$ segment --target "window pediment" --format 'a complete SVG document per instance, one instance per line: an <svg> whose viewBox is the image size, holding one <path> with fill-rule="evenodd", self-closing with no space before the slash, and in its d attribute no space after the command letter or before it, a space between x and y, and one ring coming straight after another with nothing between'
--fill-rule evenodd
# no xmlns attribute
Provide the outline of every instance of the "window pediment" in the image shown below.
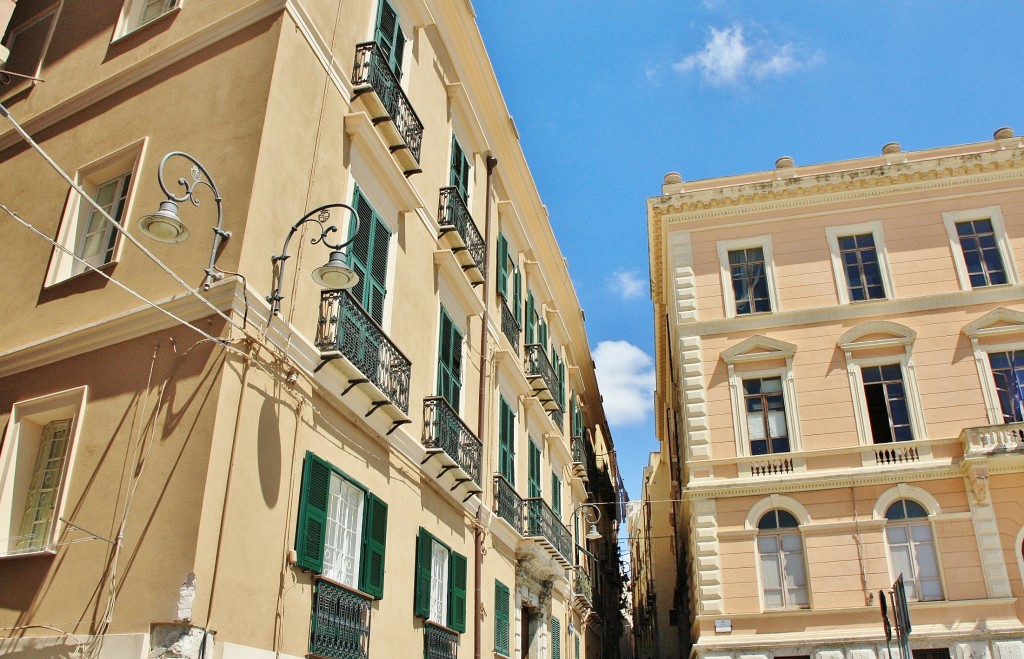
<svg viewBox="0 0 1024 659"><path fill-rule="evenodd" d="M1024 334L1024 312L1018 311L1004 307L998 307L962 327L962 332L970 338L977 338L988 336L1014 334Z"/></svg>
<svg viewBox="0 0 1024 659"><path fill-rule="evenodd" d="M851 351L898 346L910 346L916 338L916 331L906 326L890 321L870 321L856 326L841 335L836 344L844 351Z"/></svg>
<svg viewBox="0 0 1024 659"><path fill-rule="evenodd" d="M791 359L796 351L797 345L759 334L747 339L721 353L721 358L729 365L740 363L763 361L777 359Z"/></svg>

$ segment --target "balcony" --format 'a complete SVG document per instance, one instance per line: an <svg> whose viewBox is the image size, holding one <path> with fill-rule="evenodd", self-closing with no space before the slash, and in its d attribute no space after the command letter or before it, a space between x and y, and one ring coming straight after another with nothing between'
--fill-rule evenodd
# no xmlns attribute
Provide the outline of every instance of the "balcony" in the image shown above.
<svg viewBox="0 0 1024 659"><path fill-rule="evenodd" d="M525 536L537 539L546 547L555 559L565 567L569 567L572 562L573 541L570 532L544 500L538 497L525 499L526 513L526 523Z"/></svg>
<svg viewBox="0 0 1024 659"><path fill-rule="evenodd" d="M342 369L349 377L349 385L341 395L347 394L355 386L366 386L369 390L371 405L366 417L381 407L390 409L395 424L389 433L403 423L409 423L409 386L411 371L411 362L389 338L381 327L371 318L348 290L322 291L318 326L315 344L324 361L342 358Z"/></svg>
<svg viewBox="0 0 1024 659"><path fill-rule="evenodd" d="M533 395L539 399L546 411L556 410L561 411L561 404L556 398L560 398L560 387L555 371L543 347L539 344L526 344L525 364L526 376L533 390Z"/></svg>
<svg viewBox="0 0 1024 659"><path fill-rule="evenodd" d="M455 631L428 621L424 625L424 659L457 659L459 634Z"/></svg>
<svg viewBox="0 0 1024 659"><path fill-rule="evenodd" d="M963 446L963 456L998 455L1014 453L1024 453L1024 423L1020 422L1015 423L966 428L960 433L960 440Z"/></svg>
<svg viewBox="0 0 1024 659"><path fill-rule="evenodd" d="M572 463L572 474L574 478L578 478L585 482L589 480L586 468L585 461L586 455L583 436L571 436Z"/></svg>
<svg viewBox="0 0 1024 659"><path fill-rule="evenodd" d="M438 217L441 233L441 239L455 255L472 285L476 286L485 282L485 244L462 198L456 187L445 187L440 190Z"/></svg>
<svg viewBox="0 0 1024 659"><path fill-rule="evenodd" d="M369 655L369 639L371 616L371 598L320 576L315 578L315 586L310 641L310 654L333 659L367 659Z"/></svg>
<svg viewBox="0 0 1024 659"><path fill-rule="evenodd" d="M352 77L355 98L364 97L368 108L373 115L374 126L380 126L384 138L406 176L420 172L419 163L423 132L423 125L415 112L398 79L387 63L387 59L377 42L357 44Z"/></svg>
<svg viewBox="0 0 1024 659"><path fill-rule="evenodd" d="M495 511L498 516L508 522L517 533L522 535L524 528L523 524L524 518L524 504L522 499L511 484L500 474L495 474L494 478L495 496Z"/></svg>
<svg viewBox="0 0 1024 659"><path fill-rule="evenodd" d="M511 344L516 354L519 355L519 336L521 329L520 325L509 306L507 298L503 295L499 295L501 310L501 325L502 331Z"/></svg>
<svg viewBox="0 0 1024 659"><path fill-rule="evenodd" d="M436 459L441 465L441 472L436 476L439 480L447 476L452 476L451 492L461 487L467 492L466 498L481 493L481 468L482 442L459 417L457 412L444 397L429 397L424 399L424 409L423 443L427 451L427 456L423 463Z"/></svg>
<svg viewBox="0 0 1024 659"><path fill-rule="evenodd" d="M591 581L589 575L583 571L581 566L577 566L574 572L573 585L573 596L578 603L585 606L590 607L593 602Z"/></svg>

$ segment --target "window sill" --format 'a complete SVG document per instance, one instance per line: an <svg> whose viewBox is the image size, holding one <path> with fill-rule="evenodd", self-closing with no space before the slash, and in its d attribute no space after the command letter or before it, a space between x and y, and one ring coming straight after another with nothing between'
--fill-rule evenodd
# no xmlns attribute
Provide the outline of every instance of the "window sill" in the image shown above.
<svg viewBox="0 0 1024 659"><path fill-rule="evenodd" d="M54 547L53 549L44 549L12 553L0 554L0 561L5 560L23 558L41 557L48 556L56 556L57 551Z"/></svg>
<svg viewBox="0 0 1024 659"><path fill-rule="evenodd" d="M143 24L134 27L125 31L111 39L110 45L115 45L128 38L168 19L168 17L175 15L181 11L180 2L177 6Z"/></svg>
<svg viewBox="0 0 1024 659"><path fill-rule="evenodd" d="M86 269L84 271L55 280L51 282L44 283L43 287L43 291L49 291L59 287L70 282L84 279L86 276L95 274L93 269ZM102 273L109 269L113 269L118 263L117 259L110 261L94 268Z"/></svg>

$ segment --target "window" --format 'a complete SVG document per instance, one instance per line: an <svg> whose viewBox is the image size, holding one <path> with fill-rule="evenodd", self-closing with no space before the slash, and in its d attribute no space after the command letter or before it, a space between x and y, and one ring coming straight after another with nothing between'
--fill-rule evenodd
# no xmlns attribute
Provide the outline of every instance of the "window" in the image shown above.
<svg viewBox="0 0 1024 659"><path fill-rule="evenodd" d="M456 136L452 135L450 185L456 188L461 196L463 201L468 207L469 195L470 167L469 162Z"/></svg>
<svg viewBox="0 0 1024 659"><path fill-rule="evenodd" d="M297 564L336 582L361 591L377 599L383 596L384 567L387 523L387 504L347 477L332 465L308 451L305 460L296 539Z"/></svg>
<svg viewBox="0 0 1024 659"><path fill-rule="evenodd" d="M525 341L527 345L537 342L537 332L540 319L534 296L532 291L528 291L526 296Z"/></svg>
<svg viewBox="0 0 1024 659"><path fill-rule="evenodd" d="M416 586L414 598L415 615L445 626L459 633L465 633L467 569L466 557L454 551L421 527L417 538L416 561Z"/></svg>
<svg viewBox="0 0 1024 659"><path fill-rule="evenodd" d="M919 503L908 499L900 499L890 505L886 511L886 541L888 545L894 579L902 574L908 599L921 601L928 600L939 600L943 598L936 551L927 513Z"/></svg>
<svg viewBox="0 0 1024 659"><path fill-rule="evenodd" d="M383 324L384 307L387 290L388 255L391 233L387 226L371 205L368 199L357 186L355 192L353 206L357 212L359 220L358 233L347 251L349 264L359 276L359 281L352 290L353 294L370 316L379 324ZM351 224L353 230L356 223Z"/></svg>
<svg viewBox="0 0 1024 659"><path fill-rule="evenodd" d="M987 353L998 398L1003 423L1012 423L1024 421L1024 396L1022 396L1022 384L1024 384L1024 350L1012 350L1004 352L997 352Z"/></svg>
<svg viewBox="0 0 1024 659"><path fill-rule="evenodd" d="M533 498L541 497L541 483L540 476L541 452L531 437L528 443L528 497Z"/></svg>
<svg viewBox="0 0 1024 659"><path fill-rule="evenodd" d="M83 198L72 189L70 193L56 241L65 249L54 248L46 282L48 286L89 271L89 266L97 268L116 262L118 257L121 231L108 220L106 215L123 227L133 189L134 175L141 159L143 145L141 141L78 171L76 179L95 204Z"/></svg>
<svg viewBox="0 0 1024 659"><path fill-rule="evenodd" d="M387 62L390 69L399 81L402 77L402 66L406 41L405 36L402 30L397 12L388 0L380 0L377 22L374 39L380 48L383 56Z"/></svg>
<svg viewBox="0 0 1024 659"><path fill-rule="evenodd" d="M181 0L127 0L124 6L116 35L122 36L152 22L178 8L181 4Z"/></svg>
<svg viewBox="0 0 1024 659"><path fill-rule="evenodd" d="M831 254L831 260L836 281L838 297L841 304L871 300L892 298L894 289L885 249L881 221L861 224L826 228L826 235Z"/></svg>
<svg viewBox="0 0 1024 659"><path fill-rule="evenodd" d="M959 282L962 290L1006 284L1019 284L1019 277L1012 259L1000 209L997 205L973 210L947 212L943 214Z"/></svg>
<svg viewBox="0 0 1024 659"><path fill-rule="evenodd" d="M55 551L60 519L64 504L87 391L85 387L18 403L13 406L0 451L0 556L5 556Z"/></svg>
<svg viewBox="0 0 1024 659"><path fill-rule="evenodd" d="M515 482L515 473L514 462L515 454L514 443L515 413L502 395L499 400L499 472L514 488Z"/></svg>
<svg viewBox="0 0 1024 659"><path fill-rule="evenodd" d="M865 398L872 439L875 444L897 441L909 441L914 439L910 418L902 369L898 363L875 366L863 366L861 370Z"/></svg>
<svg viewBox="0 0 1024 659"><path fill-rule="evenodd" d="M726 317L774 311L778 308L777 303L778 295L775 289L774 267L772 261L772 247L769 235L751 238L718 242L718 250Z"/></svg>
<svg viewBox="0 0 1024 659"><path fill-rule="evenodd" d="M806 574L801 535L798 530L798 522L792 514L784 510L771 510L762 516L758 524L757 546L760 565L764 603L766 609L806 608L809 604L807 591Z"/></svg>
<svg viewBox="0 0 1024 659"><path fill-rule="evenodd" d="M744 407L746 415L746 425L751 455L763 455L771 453L784 453L790 451L789 433L787 428L785 403L781 377L769 377L747 379L743 380Z"/></svg>
<svg viewBox="0 0 1024 659"><path fill-rule="evenodd" d="M439 395L445 398L457 413L460 408L460 400L462 381L462 348L463 336L444 308L442 307L440 317L440 340L438 362L438 378L437 391Z"/></svg>
<svg viewBox="0 0 1024 659"><path fill-rule="evenodd" d="M551 498L552 500L552 509L556 516L561 520L562 508L562 483L560 478L556 472L552 472L551 476L552 488Z"/></svg>
<svg viewBox="0 0 1024 659"><path fill-rule="evenodd" d="M559 619L552 615L550 618L550 632L551 654L552 659L561 659L561 625Z"/></svg>
<svg viewBox="0 0 1024 659"><path fill-rule="evenodd" d="M21 87L27 81L40 78L43 66L62 5L62 1L56 1L41 11L37 8L43 3L31 3L23 2L15 7L3 45L10 51L7 61L0 66L0 70L12 75L7 83L0 82L0 92Z"/></svg>
<svg viewBox="0 0 1024 659"><path fill-rule="evenodd" d="M508 657L510 656L510 592L508 587L495 580L494 631L494 653Z"/></svg>

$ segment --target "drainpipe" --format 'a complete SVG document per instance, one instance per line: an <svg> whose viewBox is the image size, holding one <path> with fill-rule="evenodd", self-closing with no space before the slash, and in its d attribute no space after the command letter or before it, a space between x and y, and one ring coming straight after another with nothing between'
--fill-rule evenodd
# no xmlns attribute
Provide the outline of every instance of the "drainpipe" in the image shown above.
<svg viewBox="0 0 1024 659"><path fill-rule="evenodd" d="M482 572L483 550L482 500L476 511L476 521L474 531L474 659L481 659L481 650ZM478 402L478 435L483 442L486 428L487 390L487 356L490 282L485 273L483 298L484 308L481 327L480 356L480 384ZM486 188L484 250L485 270L487 265L491 230L492 173L498 161L492 156L487 156L486 161Z"/></svg>

